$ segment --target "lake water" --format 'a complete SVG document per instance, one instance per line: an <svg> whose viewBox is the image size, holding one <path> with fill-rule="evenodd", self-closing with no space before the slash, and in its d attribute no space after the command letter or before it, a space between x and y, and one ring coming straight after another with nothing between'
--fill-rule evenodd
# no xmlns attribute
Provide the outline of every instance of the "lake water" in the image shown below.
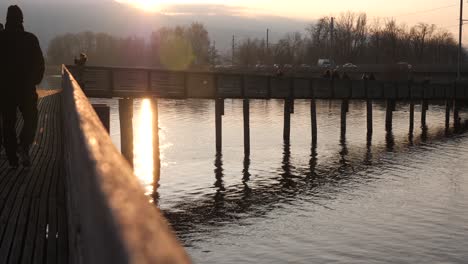
<svg viewBox="0 0 468 264"><path fill-rule="evenodd" d="M223 121L223 155L215 155L214 102L209 100L159 100L159 127L162 165L159 185L153 181L151 139L151 109L149 100L135 101L135 171L146 191L149 200L153 200L164 212L195 263L466 263L468 256L468 135L463 133L446 133L444 127L445 107L431 105L427 115L428 129L426 134L419 129L420 107L416 106L414 137L408 137L409 107L405 104L398 104L394 117L393 134L386 134L384 127L385 113L383 104L374 104L374 134L371 141L367 141L366 130L365 102L351 100L346 136L340 136L340 101L318 101L318 145L315 151L311 149L310 114L310 102L303 100L296 101L292 122L290 145L285 145L282 140L283 118L283 102L279 100L264 101L251 100L251 156L245 160L243 152L242 100L226 100ZM111 132L114 143L119 147L119 126L117 102L113 100L92 100L96 102L107 102L111 107Z"/></svg>

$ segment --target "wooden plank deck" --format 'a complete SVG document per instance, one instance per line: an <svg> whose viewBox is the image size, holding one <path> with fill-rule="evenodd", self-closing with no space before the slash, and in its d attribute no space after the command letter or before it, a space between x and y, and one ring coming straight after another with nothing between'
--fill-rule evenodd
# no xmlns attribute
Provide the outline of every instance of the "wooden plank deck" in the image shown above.
<svg viewBox="0 0 468 264"><path fill-rule="evenodd" d="M34 163L30 169L25 169L21 166L16 170L9 170L4 150L0 155L0 263L68 263L68 239L63 160L63 148L61 110L61 94L56 91L40 91L39 107L39 123L35 141L31 151L31 157ZM21 127L23 122L19 121L17 128Z"/></svg>

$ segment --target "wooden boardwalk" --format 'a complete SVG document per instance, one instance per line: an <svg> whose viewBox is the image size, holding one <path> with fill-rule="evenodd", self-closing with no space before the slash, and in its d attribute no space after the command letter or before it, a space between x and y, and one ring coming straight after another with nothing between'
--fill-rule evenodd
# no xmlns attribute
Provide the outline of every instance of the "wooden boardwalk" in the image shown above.
<svg viewBox="0 0 468 264"><path fill-rule="evenodd" d="M34 165L29 169L25 169L21 166L16 170L10 170L4 152L0 155L0 263L68 263L68 240L66 202L64 183L63 150L63 141L61 113L61 94L56 91L40 91L39 110L39 123L36 138L30 154ZM17 128L21 127L23 122L19 121Z"/></svg>

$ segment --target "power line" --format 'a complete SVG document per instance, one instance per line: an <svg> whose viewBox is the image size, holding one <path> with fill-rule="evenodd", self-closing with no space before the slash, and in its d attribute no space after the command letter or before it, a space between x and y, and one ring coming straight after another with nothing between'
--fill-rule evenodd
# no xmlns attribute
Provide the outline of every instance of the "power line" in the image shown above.
<svg viewBox="0 0 468 264"><path fill-rule="evenodd" d="M432 12L440 10L458 6L457 4L453 4L451 5L443 6L435 8L424 10L419 11L410 13L402 14L397 16L393 16L393 18L398 18L402 17L415 15L420 14Z"/></svg>
<svg viewBox="0 0 468 264"><path fill-rule="evenodd" d="M458 6L457 4L454 4L450 5L442 6L430 9L427 9L409 13L404 13L399 15L393 16L386 16L382 17L376 16L372 16L375 18L381 18L394 19L408 16L412 16L420 14L428 13L440 10ZM457 25L458 27L458 24Z"/></svg>

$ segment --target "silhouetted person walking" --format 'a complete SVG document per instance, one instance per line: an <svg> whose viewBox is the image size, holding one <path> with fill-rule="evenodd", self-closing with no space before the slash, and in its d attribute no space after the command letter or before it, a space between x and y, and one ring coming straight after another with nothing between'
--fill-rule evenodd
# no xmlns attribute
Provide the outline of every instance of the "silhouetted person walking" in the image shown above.
<svg viewBox="0 0 468 264"><path fill-rule="evenodd" d="M33 142L37 127L38 118L36 86L42 81L45 67L43 55L37 37L31 33L25 32L23 26L23 15L21 9L15 5L8 8L7 19L4 32L0 32L0 80L2 88L2 98L4 98L3 121L4 141L9 163L12 168L17 168L19 163L17 154L19 154L23 166L28 167L32 164L29 155L30 146ZM17 108L19 109L24 119L24 124L19 137L19 149L15 129Z"/></svg>

